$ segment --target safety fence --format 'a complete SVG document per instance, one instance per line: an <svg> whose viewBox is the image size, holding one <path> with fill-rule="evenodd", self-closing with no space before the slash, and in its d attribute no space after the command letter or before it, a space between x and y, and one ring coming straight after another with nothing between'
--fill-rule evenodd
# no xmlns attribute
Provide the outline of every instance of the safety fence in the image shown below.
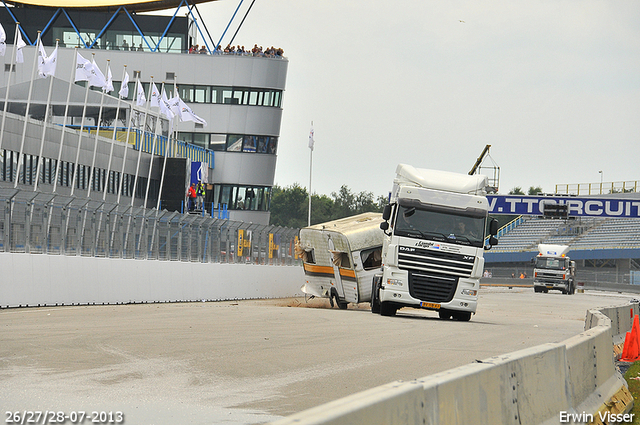
<svg viewBox="0 0 640 425"><path fill-rule="evenodd" d="M57 195L7 189L0 189L0 205L4 206L0 217L0 252L5 252L111 258L159 260L210 263L240 263L286 265L297 264L294 248L299 229L232 221L204 216L121 205Z"/></svg>

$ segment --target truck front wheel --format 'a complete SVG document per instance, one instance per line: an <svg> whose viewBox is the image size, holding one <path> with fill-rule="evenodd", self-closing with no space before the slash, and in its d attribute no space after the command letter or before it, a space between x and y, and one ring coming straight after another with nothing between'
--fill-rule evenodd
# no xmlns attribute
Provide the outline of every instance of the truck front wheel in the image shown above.
<svg viewBox="0 0 640 425"><path fill-rule="evenodd" d="M453 315L453 313L449 310L443 309L439 309L438 312L439 318L443 320L449 320Z"/></svg>
<svg viewBox="0 0 640 425"><path fill-rule="evenodd" d="M471 317L471 312L465 312L459 311L453 313L453 318L458 321L470 321Z"/></svg>
<svg viewBox="0 0 640 425"><path fill-rule="evenodd" d="M392 305L388 302L382 302L380 305L380 314L383 316L395 316L397 309L398 308Z"/></svg>

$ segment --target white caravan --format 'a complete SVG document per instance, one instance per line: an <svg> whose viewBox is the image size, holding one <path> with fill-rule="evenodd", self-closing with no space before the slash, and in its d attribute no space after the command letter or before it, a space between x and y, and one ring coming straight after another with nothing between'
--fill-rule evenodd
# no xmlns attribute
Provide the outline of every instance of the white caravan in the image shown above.
<svg viewBox="0 0 640 425"><path fill-rule="evenodd" d="M317 297L329 298L333 307L335 301L339 308L346 310L348 303L370 302L371 284L374 274L379 273L381 265L381 256L384 234L380 228L383 216L379 213L366 213L315 225L300 229L300 244L296 247L298 254L302 256L305 282L301 289L305 294Z"/></svg>
<svg viewBox="0 0 640 425"><path fill-rule="evenodd" d="M489 206L486 197L487 177L482 175L470 175L416 168L401 163L397 168L389 204L385 209L381 226L385 234L382 253L382 270L375 277L372 283L372 312L392 317L400 307L409 307L438 311L440 318L468 321L476 311L480 279L484 266L483 251L496 244L497 220L487 223ZM487 227L489 231L488 245L484 246Z"/></svg>

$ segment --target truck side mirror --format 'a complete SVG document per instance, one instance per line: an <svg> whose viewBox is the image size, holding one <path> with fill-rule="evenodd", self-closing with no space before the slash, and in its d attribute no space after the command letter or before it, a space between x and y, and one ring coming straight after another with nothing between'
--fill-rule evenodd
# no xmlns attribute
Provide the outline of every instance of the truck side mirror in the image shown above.
<svg viewBox="0 0 640 425"><path fill-rule="evenodd" d="M386 221L380 223L380 228L384 231L386 232L389 228L389 223Z"/></svg>
<svg viewBox="0 0 640 425"><path fill-rule="evenodd" d="M490 250L492 246L493 246L498 244L498 240L495 236L491 235L489 238L488 243L489 241L489 245L485 245L484 249L486 250Z"/></svg>
<svg viewBox="0 0 640 425"><path fill-rule="evenodd" d="M391 215L391 206L392 205L388 204L384 207L382 216L383 220L387 221L390 219ZM387 229L382 229L385 230Z"/></svg>
<svg viewBox="0 0 640 425"><path fill-rule="evenodd" d="M490 223L490 234L494 236L497 235L498 229L498 222L496 219L492 219ZM496 243L497 245L497 242Z"/></svg>

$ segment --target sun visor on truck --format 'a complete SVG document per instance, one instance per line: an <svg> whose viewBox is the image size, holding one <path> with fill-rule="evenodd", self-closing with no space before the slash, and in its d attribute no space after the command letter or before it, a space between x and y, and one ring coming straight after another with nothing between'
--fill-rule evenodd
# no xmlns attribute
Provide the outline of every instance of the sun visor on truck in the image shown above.
<svg viewBox="0 0 640 425"><path fill-rule="evenodd" d="M486 189L488 185L488 177L483 175L471 175L461 174L443 171L417 168L407 164L399 164L396 170L396 177L393 184L399 184L412 185L423 188L476 195L486 195Z"/></svg>

